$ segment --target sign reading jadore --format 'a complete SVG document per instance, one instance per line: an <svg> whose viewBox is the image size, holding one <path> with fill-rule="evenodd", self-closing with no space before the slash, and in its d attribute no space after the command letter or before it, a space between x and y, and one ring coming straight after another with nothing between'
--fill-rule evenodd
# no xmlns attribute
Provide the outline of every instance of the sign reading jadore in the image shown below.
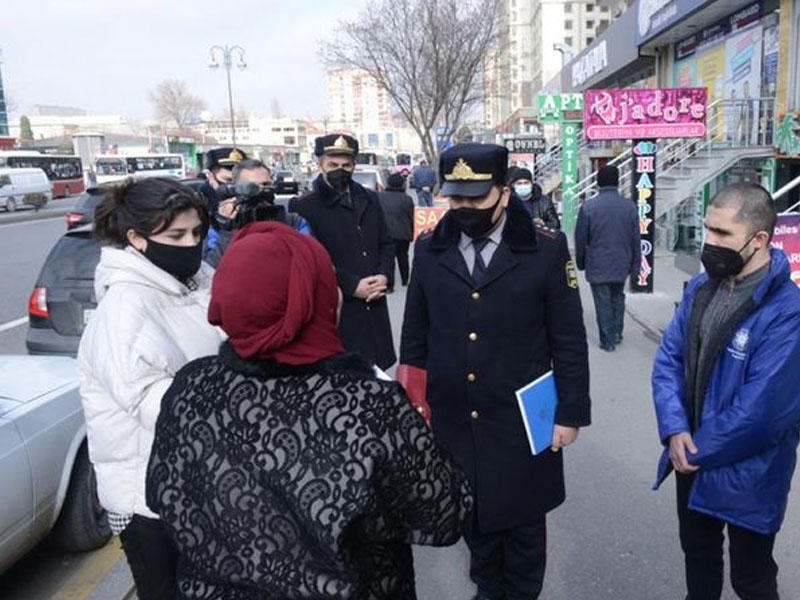
<svg viewBox="0 0 800 600"><path fill-rule="evenodd" d="M688 138L705 136L706 132L706 118L707 88L693 88L635 89L591 90L584 91L584 126L586 137L591 140L628 139Z"/></svg>

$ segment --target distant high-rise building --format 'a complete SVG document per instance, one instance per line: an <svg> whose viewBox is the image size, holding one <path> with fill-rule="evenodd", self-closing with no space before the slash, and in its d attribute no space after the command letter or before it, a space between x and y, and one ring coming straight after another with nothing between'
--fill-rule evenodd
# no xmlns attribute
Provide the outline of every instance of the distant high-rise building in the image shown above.
<svg viewBox="0 0 800 600"><path fill-rule="evenodd" d="M489 129L497 128L516 110L535 105L535 96L544 85L561 70L562 66L593 41L628 4L628 0L607 0L603 2L582 0L503 0L499 17L499 41L496 49L484 60L484 126Z"/></svg>
<svg viewBox="0 0 800 600"><path fill-rule="evenodd" d="M365 71L351 68L334 68L327 71L327 89L330 112L328 128L352 131L375 131L388 130L395 126L391 113L392 101L388 93L380 87L374 79Z"/></svg>
<svg viewBox="0 0 800 600"><path fill-rule="evenodd" d="M7 137L9 134L8 117L6 102L3 87L2 78L2 74L0 71L0 137Z"/></svg>
<svg viewBox="0 0 800 600"><path fill-rule="evenodd" d="M66 117L70 117L87 116L87 111L83 109L74 107L69 107L46 105L35 105L30 108L29 115L32 116L43 116Z"/></svg>

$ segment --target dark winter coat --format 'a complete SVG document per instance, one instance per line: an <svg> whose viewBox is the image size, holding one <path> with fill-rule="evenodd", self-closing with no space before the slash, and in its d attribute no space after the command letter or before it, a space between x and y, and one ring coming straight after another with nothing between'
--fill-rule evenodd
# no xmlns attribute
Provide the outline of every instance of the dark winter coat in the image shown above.
<svg viewBox="0 0 800 600"><path fill-rule="evenodd" d="M560 398L555 421L561 425L582 427L590 424L588 356L581 304L572 262L563 233L534 228L533 222L518 200L512 199L506 212L507 219L500 244L490 262L482 285L475 287L458 247L460 231L447 213L433 231L417 240L402 332L401 363L427 369L427 397L432 413L432 426L437 438L459 461L473 484L480 532L501 530L531 523L565 499L562 454L548 450L532 457L514 392L553 368Z"/></svg>
<svg viewBox="0 0 800 600"><path fill-rule="evenodd" d="M394 275L394 244L388 232L377 194L354 182L350 186L352 207L341 203L339 196L319 175L313 183L313 189L309 194L290 200L289 211L298 213L309 223L312 233L328 251L337 271L337 279L344 296L339 327L342 342L348 351L359 353L382 368L389 368L396 360L386 297L368 303L354 296L359 281L365 277L381 274L387 277L391 289Z"/></svg>
<svg viewBox="0 0 800 600"><path fill-rule="evenodd" d="M414 201L410 196L401 191L390 190L379 193L380 204L383 210L389 234L392 239L409 241L413 239L413 221Z"/></svg>
<svg viewBox="0 0 800 600"><path fill-rule="evenodd" d="M639 217L634 203L620 195L615 187L602 187L597 196L588 200L581 208L578 215L575 234L575 247L577 268L586 272L586 279L591 283L622 283L630 276L636 274L640 271L641 249Z"/></svg>
<svg viewBox="0 0 800 600"><path fill-rule="evenodd" d="M533 219L541 219L544 223L545 227L556 230L560 229L561 225L557 211L550 197L541 193L540 189L538 194L534 194L527 200L520 199L521 204L527 211Z"/></svg>
<svg viewBox="0 0 800 600"><path fill-rule="evenodd" d="M147 502L166 525L182 557L178 568L179 600L246 600L319 598L365 600L411 600L415 598L412 556L409 544L448 545L456 542L473 503L464 477L439 450L428 427L396 383L377 380L368 364L355 355L340 355L310 366L294 367L270 361L244 361L225 343L219 355L196 360L179 371L163 399L147 474Z"/></svg>

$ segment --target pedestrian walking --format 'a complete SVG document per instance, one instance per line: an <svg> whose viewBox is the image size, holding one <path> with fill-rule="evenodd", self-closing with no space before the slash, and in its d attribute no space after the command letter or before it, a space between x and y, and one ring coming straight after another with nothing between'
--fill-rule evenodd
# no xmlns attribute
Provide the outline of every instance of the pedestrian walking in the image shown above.
<svg viewBox="0 0 800 600"><path fill-rule="evenodd" d="M555 207L551 199L542 193L541 186L533 181L533 177L531 171L525 168L517 168L509 178L509 184L517 198L521 201L522 205L534 220L535 224L541 227L545 227L556 230L561 228L560 221Z"/></svg>
<svg viewBox="0 0 800 600"><path fill-rule="evenodd" d="M723 532L727 529L732 587L740 599L778 600L777 567L771 551L785 514L800 433L800 291L790 277L790 265L782 250L769 247L777 216L769 192L756 184L742 182L723 189L711 201L705 219L706 235L701 257L705 271L690 281L675 316L664 334L655 361L651 381L660 437L663 447L655 488L675 469L680 543L685 556L687 599L719 600L723 583Z"/></svg>
<svg viewBox="0 0 800 600"><path fill-rule="evenodd" d="M147 504L160 515L179 547L178 599L208 600L222 598L347 598L369 600L411 600L416 598L410 543L441 546L456 543L473 504L466 478L440 450L424 420L413 410L399 385L376 377L372 366L358 355L345 353L336 329L339 290L330 257L317 241L276 222L257 222L239 231L219 264L213 284L208 318L229 335L217 355L195 360L180 370L164 398L164 409L159 416L147 479Z"/></svg>
<svg viewBox="0 0 800 600"><path fill-rule="evenodd" d="M429 167L426 159L422 159L412 173L411 180L411 187L415 189L417 195L418 205L422 207L431 207L433 204L433 191L436 184L436 173Z"/></svg>
<svg viewBox="0 0 800 600"><path fill-rule="evenodd" d="M619 173L615 166L607 165L598 172L597 179L599 190L598 195L586 201L579 210L575 234L575 251L578 270L585 270L587 281L591 284L600 339L600 349L611 352L622 342L625 306L625 279L639 272L641 257L641 245L638 216L635 204L618 193Z"/></svg>
<svg viewBox="0 0 800 600"><path fill-rule="evenodd" d="M395 250L395 255L403 286L408 285L409 273L409 264L408 255L409 245L413 237L413 218L414 206L413 199L405 193L405 179L400 173L394 173L388 178L386 191L378 193L389 233L394 242ZM388 289L389 293L393 292L393 288Z"/></svg>
<svg viewBox="0 0 800 600"><path fill-rule="evenodd" d="M478 589L477 599L537 598L542 588L546 559L546 514L565 500L562 451L578 437L579 428L590 425L587 346L575 270L564 234L536 226L507 185L508 150L499 145L467 143L449 149L440 156L441 195L448 198L450 209L432 232L417 239L402 329L401 360L397 378L411 389L425 389L434 435L454 456L471 479L477 507L464 535L471 551L470 574ZM514 392L553 369L559 397L552 448L532 456ZM424 409L423 398L416 397L411 399Z"/></svg>
<svg viewBox="0 0 800 600"><path fill-rule="evenodd" d="M100 504L108 511L111 531L120 537L140 600L162 600L174 598L177 552L162 522L145 504L145 473L163 395L176 373L187 361L216 352L222 340L221 333L207 322L206 315L213 269L201 263L202 241L208 228L208 217L204 202L197 194L173 179L151 178L125 183L107 191L95 212L94 231L103 244L95 276L95 289L98 305L81 338L78 355L81 397L86 418L88 451L95 470Z"/></svg>
<svg viewBox="0 0 800 600"><path fill-rule="evenodd" d="M333 261L344 300L339 328L343 344L348 351L361 353L365 358L384 369L390 367L396 360L387 303L385 296L388 289L393 287L394 265L394 245L389 235L377 194L353 181L354 159L358 152L358 142L350 136L343 134L332 134L316 138L315 153L318 158L320 173L314 182L312 192L290 201L289 210L298 214L308 222L312 233L328 251Z"/></svg>

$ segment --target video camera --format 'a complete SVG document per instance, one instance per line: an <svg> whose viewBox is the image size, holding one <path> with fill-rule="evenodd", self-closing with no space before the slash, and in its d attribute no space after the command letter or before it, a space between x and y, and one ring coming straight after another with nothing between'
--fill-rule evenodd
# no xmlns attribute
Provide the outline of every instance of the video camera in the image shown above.
<svg viewBox="0 0 800 600"><path fill-rule="evenodd" d="M285 208L274 205L275 195L273 188L260 185L254 182L238 182L234 184L221 184L217 187L216 192L221 201L235 197L235 205L239 210L233 219L226 218L219 214L215 215L217 222L221 228L229 230L237 229L256 221L285 221Z"/></svg>

